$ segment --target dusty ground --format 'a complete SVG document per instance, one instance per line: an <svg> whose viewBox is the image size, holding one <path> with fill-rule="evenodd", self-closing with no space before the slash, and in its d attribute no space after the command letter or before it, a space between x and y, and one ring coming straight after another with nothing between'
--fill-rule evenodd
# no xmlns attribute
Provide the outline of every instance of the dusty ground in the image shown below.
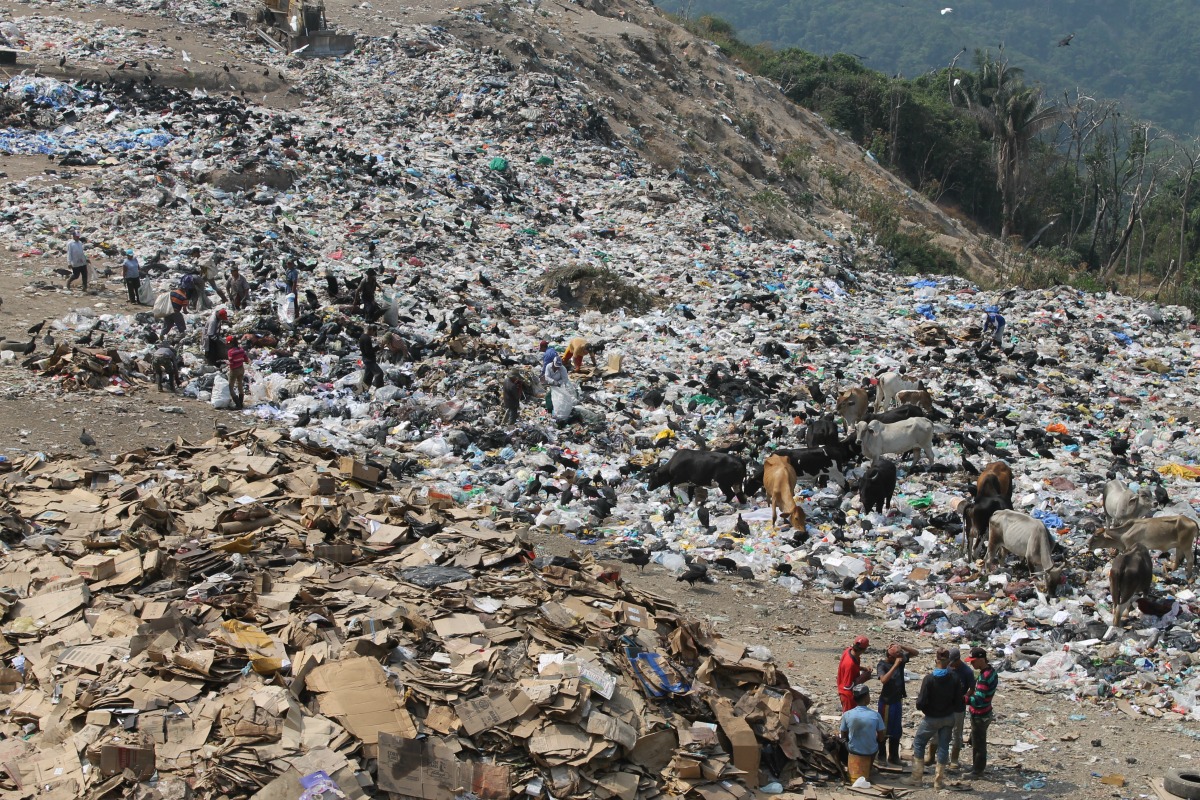
<svg viewBox="0 0 1200 800"><path fill-rule="evenodd" d="M997 718L989 733L990 773L982 780L961 779L957 789L987 798L1038 797L1102 798L1154 797L1146 782L1172 767L1195 768L1200 758L1195 740L1178 731L1179 726L1200 734L1200 725L1139 717L1133 720L1117 709L1111 699L1098 704L1094 698L1071 699L1063 695L1041 693L1002 681L995 703ZM718 576L718 584L690 589L657 564L648 565L643 572L609 558L610 549L603 544L585 546L570 537L534 534L535 548L540 555L560 555L591 549L599 560L620 567L623 578L639 588L664 596L697 618L712 622L724 637L769 647L791 681L812 696L822 717L834 728L840 715L834 676L842 652L856 634L867 634L872 641L869 662L873 668L884 646L895 639L918 648L923 652L909 663L909 673L926 674L936 645L931 635L888 630L878 608L852 618L832 614L830 597L804 593L796 596L770 582L744 582L736 577ZM908 683L903 758L910 759L911 738L920 715L912 706L920 680ZM1099 783L1102 776L1123 775L1127 786L1119 788ZM1037 745L1036 749L1018 755L1010 749L1017 740ZM1044 789L1023 788L1036 777L1047 781ZM931 787L916 792L916 798L936 796ZM964 763L969 763L969 750L964 750ZM882 784L897 783L889 777Z"/></svg>
<svg viewBox="0 0 1200 800"><path fill-rule="evenodd" d="M160 446L174 442L178 436L191 441L204 441L213 435L215 420L230 422L231 412L217 411L204 404L138 385L123 395L99 391L65 393L51 380L21 367L19 359L0 363L0 454L10 459L32 452L80 452L79 434L84 426L93 434L103 453L115 453L145 445ZM0 335L11 341L28 341L27 329L43 320L50 321L36 340L37 353L49 350L42 340L54 320L82 307L90 307L98 314L127 310L124 287L111 279L85 296L77 282L72 292L64 289L65 279L51 270L65 267L65 252L25 257L19 252L0 250ZM0 156L0 171L16 180L56 168L44 158ZM87 169L72 169L67 179L60 167L56 175L46 175L46 180L90 181ZM182 408L182 413L163 412L160 407ZM53 284L53 288L34 288L34 284ZM102 255L96 265L106 266Z"/></svg>

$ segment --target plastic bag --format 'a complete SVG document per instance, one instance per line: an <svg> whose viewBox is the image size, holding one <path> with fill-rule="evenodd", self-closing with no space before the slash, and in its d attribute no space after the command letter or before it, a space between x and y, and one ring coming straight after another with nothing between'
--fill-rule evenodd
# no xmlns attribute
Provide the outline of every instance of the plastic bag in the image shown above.
<svg viewBox="0 0 1200 800"><path fill-rule="evenodd" d="M225 375L217 374L215 377L211 394L211 404L214 408L221 409L229 408L233 405L231 396L230 387L228 380Z"/></svg>
<svg viewBox="0 0 1200 800"><path fill-rule="evenodd" d="M451 446L442 436L438 435L425 440L421 442L413 448L415 451L431 457L439 457L444 456L451 452Z"/></svg>
<svg viewBox="0 0 1200 800"><path fill-rule="evenodd" d="M1053 651L1041 657L1032 668L1032 673L1039 677L1050 680L1062 679L1075 665L1075 659L1071 653L1064 651Z"/></svg>
<svg viewBox="0 0 1200 800"><path fill-rule="evenodd" d="M280 321L286 324L293 324L296 319L296 298L295 294L286 294L280 296L278 303L278 314Z"/></svg>
<svg viewBox="0 0 1200 800"><path fill-rule="evenodd" d="M550 391L552 406L552 416L559 421L565 421L570 417L578 402L578 397L573 385L568 381L563 384L552 386Z"/></svg>
<svg viewBox="0 0 1200 800"><path fill-rule="evenodd" d="M149 280L144 280L139 284L138 295L139 304L150 305L154 304L156 299L153 287Z"/></svg>
<svg viewBox="0 0 1200 800"><path fill-rule="evenodd" d="M399 308L398 306L400 297L399 293L389 296L385 294L386 308L384 315L384 322L389 327L395 327L399 321Z"/></svg>
<svg viewBox="0 0 1200 800"><path fill-rule="evenodd" d="M171 313L170 293L164 292L158 296L155 300L153 308L153 316L157 319L163 319Z"/></svg>

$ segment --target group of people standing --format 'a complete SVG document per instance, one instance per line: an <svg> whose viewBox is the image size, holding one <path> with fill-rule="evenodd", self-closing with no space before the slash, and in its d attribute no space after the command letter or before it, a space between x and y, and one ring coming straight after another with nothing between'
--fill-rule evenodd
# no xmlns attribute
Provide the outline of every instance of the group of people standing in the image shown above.
<svg viewBox="0 0 1200 800"><path fill-rule="evenodd" d="M957 771L966 723L969 718L969 743L972 749L972 777L983 776L987 763L987 732L993 718L992 700L998 684L996 670L990 665L985 648L973 647L965 663L958 648L936 650L932 671L924 677L914 706L924 715L914 737L912 775L905 783L922 786L926 766L936 761L935 789L944 788L947 769ZM869 780L873 763L901 768L900 745L904 701L907 696L904 667L919 651L896 641L888 646L875 671L861 662L871 643L866 636L858 636L842 655L838 668L837 683L843 714L839 728L848 748L848 769L852 783L861 777ZM877 708L871 709L869 682L875 674L881 682Z"/></svg>

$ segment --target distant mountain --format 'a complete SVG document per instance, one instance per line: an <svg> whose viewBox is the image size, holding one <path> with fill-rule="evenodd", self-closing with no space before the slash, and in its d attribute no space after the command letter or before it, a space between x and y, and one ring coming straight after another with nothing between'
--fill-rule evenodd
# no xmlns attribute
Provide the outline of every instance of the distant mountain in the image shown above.
<svg viewBox="0 0 1200 800"><path fill-rule="evenodd" d="M996 49L1001 43L1011 64L1023 68L1028 81L1042 84L1051 97L1076 88L1093 97L1120 101L1125 112L1181 134L1200 133L1200 82L1194 73L1200 60L1200 2L1185 0L975 0L959 4L956 0L665 0L661 5L668 11L715 15L732 24L743 41L795 47L821 54L844 52L860 55L868 68L909 77L946 66L963 47L967 48L958 65L970 68L975 49ZM1073 34L1068 45L1058 44Z"/></svg>

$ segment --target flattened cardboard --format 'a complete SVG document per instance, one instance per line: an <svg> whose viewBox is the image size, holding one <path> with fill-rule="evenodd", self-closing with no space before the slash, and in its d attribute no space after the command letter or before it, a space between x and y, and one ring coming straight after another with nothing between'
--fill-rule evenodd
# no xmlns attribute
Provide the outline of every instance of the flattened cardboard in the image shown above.
<svg viewBox="0 0 1200 800"><path fill-rule="evenodd" d="M311 670L306 677L307 688L323 695L318 699L321 712L337 719L350 732L367 744L377 744L380 733L387 732L410 738L417 736L417 729L411 717L403 706L399 695L386 681L386 677L379 663L366 656L321 665Z"/></svg>
<svg viewBox="0 0 1200 800"><path fill-rule="evenodd" d="M454 704L455 712L462 723L464 731L471 736L490 729L522 715L533 706L532 701L519 689L507 695L486 696Z"/></svg>
<svg viewBox="0 0 1200 800"><path fill-rule="evenodd" d="M442 740L432 737L421 740L407 740L384 732L380 738L377 776L380 788L395 795L422 800L444 800L455 795L457 789L465 789L484 800L507 800L511 795L512 778L508 767L462 762L458 761L452 751Z"/></svg>

